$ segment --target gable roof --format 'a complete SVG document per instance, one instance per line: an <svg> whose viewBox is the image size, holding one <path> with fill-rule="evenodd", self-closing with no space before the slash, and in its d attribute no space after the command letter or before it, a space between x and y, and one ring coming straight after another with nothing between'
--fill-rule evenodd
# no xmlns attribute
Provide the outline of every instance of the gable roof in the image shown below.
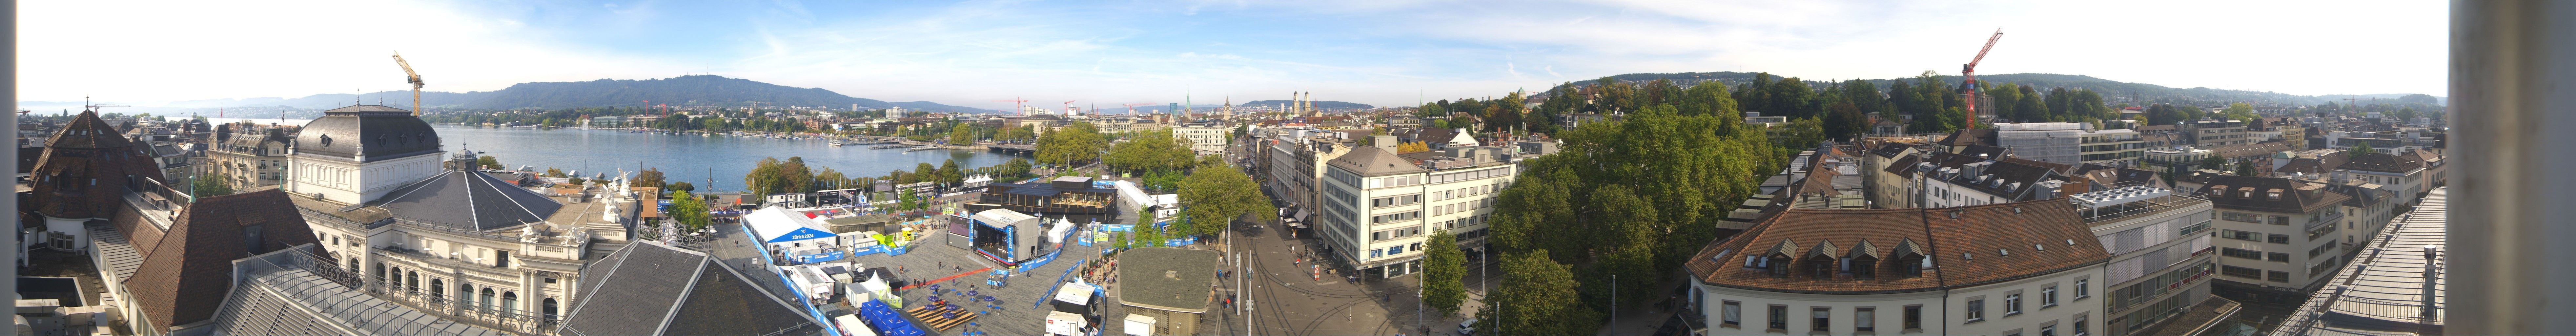
<svg viewBox="0 0 2576 336"><path fill-rule="evenodd" d="M2209 180L2197 191L2207 195L2217 208L2282 213L2310 213L2325 207L2336 206L2346 200L2347 196L2325 191L2321 185L2298 182L2288 178L2239 176L2226 174L2209 175ZM2281 193L2281 197L2275 200L2270 197L2270 193Z"/></svg>
<svg viewBox="0 0 2576 336"><path fill-rule="evenodd" d="M1786 292L1851 294L1910 292L1970 286L2048 274L2103 262L2109 256L2076 213L2062 201L2045 200L1948 208L1923 208L1848 210L1789 209L1768 217L1741 234L1713 242L1684 264L1695 280L1717 286ZM1794 251L1792 267L1801 267L1806 256L1820 254L1841 257L1866 254L1882 257L1877 279L1862 280L1843 275L1820 279L1812 276L1812 271L1792 271L1788 277L1772 277L1766 269L1744 267L1746 256L1768 256L1777 245L1827 241L1844 251ZM1893 270L1905 250L1912 250L1932 259L1935 266L1918 277L1900 277ZM2034 245L2047 246L2046 250L2033 249ZM1818 242L1807 246L1827 246Z"/></svg>
<svg viewBox="0 0 2576 336"><path fill-rule="evenodd" d="M1328 165L1346 170L1361 176L1378 176L1427 172L1410 160L1374 146L1361 146L1355 148L1350 152L1337 158L1328 161Z"/></svg>
<svg viewBox="0 0 2576 336"><path fill-rule="evenodd" d="M1903 154L1912 147L1902 143L1892 142L1884 142L1879 144L1876 148L1870 150L1870 154L1878 156L1882 158L1894 158Z"/></svg>
<svg viewBox="0 0 2576 336"><path fill-rule="evenodd" d="M123 282L135 303L156 329L165 333L173 326L206 320L219 308L231 286L233 261L250 255L289 247L316 243L314 235L283 191L267 189L248 193L200 198L180 209L166 233L150 225L121 225L129 240L140 243L148 239L154 243L135 245L144 258L135 274ZM251 250L244 238L248 227L259 227L260 250Z"/></svg>
<svg viewBox="0 0 2576 336"><path fill-rule="evenodd" d="M676 248L649 241L643 241L622 248L592 265L580 275L584 296L570 305L558 332L567 335L804 335L823 333L822 325L791 305L752 283L750 278L704 253Z"/></svg>
<svg viewBox="0 0 2576 336"><path fill-rule="evenodd" d="M2343 169L2401 174L2423 168L2422 162L2415 160L2413 155L2397 155L2383 152L2358 155L2353 157L2348 161L2338 167Z"/></svg>

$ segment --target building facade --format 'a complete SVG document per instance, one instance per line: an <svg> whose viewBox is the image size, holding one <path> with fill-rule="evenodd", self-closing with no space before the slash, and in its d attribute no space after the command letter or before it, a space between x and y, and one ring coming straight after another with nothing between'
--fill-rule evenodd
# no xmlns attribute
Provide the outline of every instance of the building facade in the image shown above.
<svg viewBox="0 0 2576 336"><path fill-rule="evenodd" d="M2081 143L2080 163L2091 163L2109 166L2120 166L2124 163L2133 165L2142 159L2148 147L2139 132L2126 129L2113 129L2089 132L2083 135Z"/></svg>
<svg viewBox="0 0 2576 336"><path fill-rule="evenodd" d="M2349 197L2326 191L2322 185L2306 183L2287 178L2217 175L2196 191L2215 204L2217 218L2213 223L2218 239L2213 242L2220 255L2219 290L2254 297L2298 297L2316 289L2342 264L2344 212L2342 204Z"/></svg>
<svg viewBox="0 0 2576 336"><path fill-rule="evenodd" d="M1228 134L1232 129L1219 122L1195 122L1171 128L1174 136L1179 138L1193 150L1197 155L1208 155L1222 153L1226 148L1229 142Z"/></svg>
<svg viewBox="0 0 2576 336"><path fill-rule="evenodd" d="M442 152L435 131L406 111L386 106L360 105L331 110L304 126L288 155L290 171L283 189L296 195L293 202L315 233L324 257L364 267L361 287L367 292L444 318L513 333L531 333L552 328L570 301L577 298L574 288L583 265L630 243L645 194L659 193L657 189L625 187L623 176L583 185L561 185L534 191L504 182L475 168L473 151Z"/></svg>
<svg viewBox="0 0 2576 336"><path fill-rule="evenodd" d="M2246 122L2241 120L2201 120L2182 123L2178 129L2192 140L2192 145L2202 147L2209 147L2244 144L2253 142L2246 132Z"/></svg>
<svg viewBox="0 0 2576 336"><path fill-rule="evenodd" d="M2091 226L2091 230L2110 255L2101 281L2106 295L2104 326L2107 335L2131 335L2182 314L2211 296L2210 281L2217 269L2211 236L2213 204L2203 198L2143 183L2132 183L2123 186L2073 195L2070 200Z"/></svg>
<svg viewBox="0 0 2576 336"><path fill-rule="evenodd" d="M1369 276L1392 277L1418 272L1426 248L1481 248L1497 191L1507 186L1515 176L1516 165L1510 163L1499 149L1483 147L1455 147L1438 155L1416 155L1410 158L1395 154L1393 136L1378 136L1375 140L1381 145L1355 148L1346 155L1329 161L1320 185L1322 210L1315 220L1319 237L1335 248L1334 254ZM1426 246L1429 234L1445 230L1458 235L1461 246Z"/></svg>
<svg viewBox="0 0 2576 336"><path fill-rule="evenodd" d="M237 189L245 189L283 184L287 171L287 148L300 128L294 127L263 126L245 122L227 125L223 132L216 136L216 141L207 152L207 164L199 168L204 172L220 174L225 183Z"/></svg>
<svg viewBox="0 0 2576 336"><path fill-rule="evenodd" d="M1744 233L1714 242L1684 264L1693 281L1689 307L1708 321L1707 335L1862 334L2082 335L2102 332L2104 262L2109 256L2083 220L2059 199L1953 208L1846 210L1789 209L1765 219Z"/></svg>

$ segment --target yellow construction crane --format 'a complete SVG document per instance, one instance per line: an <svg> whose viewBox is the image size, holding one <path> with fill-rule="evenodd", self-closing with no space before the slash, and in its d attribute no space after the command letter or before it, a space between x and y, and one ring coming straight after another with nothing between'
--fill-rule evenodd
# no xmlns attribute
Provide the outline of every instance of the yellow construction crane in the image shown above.
<svg viewBox="0 0 2576 336"><path fill-rule="evenodd" d="M420 101L421 89L424 83L420 75L415 72L400 55L397 51L392 57L397 63L407 74L407 81L411 84L413 93L413 105L412 114L416 116L420 114Z"/></svg>

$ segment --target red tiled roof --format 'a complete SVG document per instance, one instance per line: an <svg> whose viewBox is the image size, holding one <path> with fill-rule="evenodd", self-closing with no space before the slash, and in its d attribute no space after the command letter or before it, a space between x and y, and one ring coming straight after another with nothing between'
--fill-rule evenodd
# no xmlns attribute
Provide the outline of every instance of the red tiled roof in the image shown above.
<svg viewBox="0 0 2576 336"><path fill-rule="evenodd" d="M2412 155L2402 156L2383 152L2358 155L2338 167L2344 169L2393 173L2403 173L2417 169L2423 168L2423 164Z"/></svg>
<svg viewBox="0 0 2576 336"><path fill-rule="evenodd" d="M2276 177L2254 177L2220 174L2209 176L2209 180L2197 191L2209 195L2209 199L2217 208L2282 213L2311 213L2323 207L2334 206L2346 200L2347 196L2323 191L2322 186ZM2277 192L2283 195L2278 199L2271 199L2270 194Z"/></svg>
<svg viewBox="0 0 2576 336"><path fill-rule="evenodd" d="M1908 292L1975 285L2047 274L2101 262L2109 256L2085 224L2065 201L2045 200L1951 208L1846 210L1790 209L1769 217L1740 234L1711 244L1684 265L1696 280L1713 285L1771 291L1846 294ZM1878 279L1862 280L1841 274L1817 279L1805 261L1871 255L1881 260L1875 267ZM1774 277L1765 269L1744 267L1746 256L1769 256L1777 253L1792 259L1790 276ZM1935 266L1918 277L1901 277L1895 270L1907 249L1931 258ZM1832 248L1819 255L1818 248Z"/></svg>
<svg viewBox="0 0 2576 336"><path fill-rule="evenodd" d="M206 320L217 310L230 289L232 261L252 254L317 242L285 192L273 188L249 193L201 198L183 208L167 233L146 225L124 231L145 259L139 271L123 282L142 312L159 332L166 333L171 326ZM260 226L261 245L266 251L248 251L245 240L245 227ZM123 222L135 212L126 212L118 220Z"/></svg>

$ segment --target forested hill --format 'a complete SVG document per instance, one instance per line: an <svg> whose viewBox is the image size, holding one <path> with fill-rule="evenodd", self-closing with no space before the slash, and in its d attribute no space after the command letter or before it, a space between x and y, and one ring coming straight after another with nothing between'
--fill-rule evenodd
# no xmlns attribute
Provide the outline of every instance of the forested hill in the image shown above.
<svg viewBox="0 0 2576 336"><path fill-rule="evenodd" d="M2204 87L2175 88L2151 84L2121 82L2080 75L2029 73L1979 75L1980 80L1989 83L2015 83L2019 85L2043 88L2064 87L2070 89L2085 89L2098 92L2114 101L2193 103L2241 102L2310 105L2328 102L2345 103L2344 98L2368 98L2397 99L2405 103L2442 104L2441 98L2418 94L2373 94L2309 96L2257 91L2214 89ZM1757 74L1750 72L1688 72L1684 73L1637 73L1608 76L1613 79L1626 82L1642 83L1660 79L1670 79L1676 84L1685 86L1712 81L1734 86L1750 83ZM1830 85L1833 78L1799 78L1815 86ZM1958 76L1934 76L1935 80L1955 85L1963 79ZM1869 79L1885 90L1890 79ZM1771 74L1774 79L1795 74ZM1915 80L1910 76L1903 80Z"/></svg>
<svg viewBox="0 0 2576 336"><path fill-rule="evenodd" d="M1313 102L1315 108L1330 110L1347 109L1366 109L1375 108L1372 105L1338 101L1315 101ZM1284 106L1281 104L1289 104L1294 102L1287 100L1258 100L1238 104L1238 106L1250 106L1271 107Z"/></svg>
<svg viewBox="0 0 2576 336"><path fill-rule="evenodd" d="M799 88L711 75L693 75L662 79L630 80L603 79L583 82L536 82L516 84L502 90L458 93L448 92L423 92L422 105L435 108L485 109L609 107L650 105L645 103L678 105L749 106L756 102L766 106L818 106L845 109L854 104L867 109L894 107L926 111L967 112L996 112L992 110L947 105L924 101L892 102L848 96L820 88ZM380 100L389 105L408 105L410 91L386 91L366 94L321 94L292 99L276 98L225 99L175 102L172 106L211 107L215 105L236 106L284 106L319 109L345 106L354 100L375 103Z"/></svg>

